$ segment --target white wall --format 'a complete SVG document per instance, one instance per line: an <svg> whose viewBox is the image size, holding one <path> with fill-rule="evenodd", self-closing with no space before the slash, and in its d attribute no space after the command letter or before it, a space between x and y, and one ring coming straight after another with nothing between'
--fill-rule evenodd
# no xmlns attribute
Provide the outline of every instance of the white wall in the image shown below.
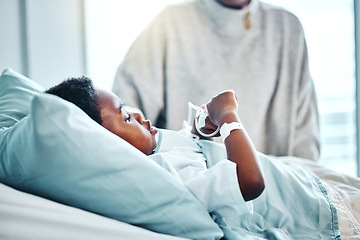
<svg viewBox="0 0 360 240"><path fill-rule="evenodd" d="M11 67L15 70L20 72L41 84L46 88L54 85L67 77L85 75L85 62L83 20L83 0L0 0L0 26L2 30L0 41L0 71L7 67Z"/></svg>
<svg viewBox="0 0 360 240"><path fill-rule="evenodd" d="M22 40L22 34L20 26L21 19L20 18L20 12L19 1L9 0L0 0L0 27L1 31L0 44L0 69L1 73L5 67L12 67L13 69L24 73L25 70L23 65L22 56L22 51L23 53L21 38Z"/></svg>
<svg viewBox="0 0 360 240"><path fill-rule="evenodd" d="M87 44L86 48L87 56L88 75L95 83L98 86L105 89L111 90L116 71L128 49L136 38L156 15L166 6L180 0L133 0L129 1L119 0L85 0L86 24L86 34Z"/></svg>

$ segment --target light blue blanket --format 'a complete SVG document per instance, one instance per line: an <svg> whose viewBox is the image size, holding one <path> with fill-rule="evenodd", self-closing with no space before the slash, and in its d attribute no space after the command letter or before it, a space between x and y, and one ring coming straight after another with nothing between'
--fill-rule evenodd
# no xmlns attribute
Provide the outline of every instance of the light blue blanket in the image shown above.
<svg viewBox="0 0 360 240"><path fill-rule="evenodd" d="M217 216L213 217L224 232L226 239L300 239L341 239L340 235L338 219L336 210L320 180L307 170L291 165L286 164L275 157L271 157L259 154L259 158L261 165L266 187L262 195L253 201L254 207L254 213L238 217L224 219ZM198 143L207 159L208 168L212 166L218 161L227 157L224 145L206 141L200 141Z"/></svg>

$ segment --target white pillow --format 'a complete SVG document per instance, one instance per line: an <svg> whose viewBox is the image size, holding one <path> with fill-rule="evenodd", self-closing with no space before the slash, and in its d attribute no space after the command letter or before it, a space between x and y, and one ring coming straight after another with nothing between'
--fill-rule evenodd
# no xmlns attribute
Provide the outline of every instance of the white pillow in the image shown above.
<svg viewBox="0 0 360 240"><path fill-rule="evenodd" d="M115 219L149 229L157 232L194 239L217 239L222 236L222 232L209 215L206 210L190 192L169 173L156 164L148 157L120 138L111 133L91 119L81 110L71 103L50 94L32 92L34 97L29 111L27 107L30 95L19 105L10 104L24 115L16 118L15 125L0 130L0 182L26 192L32 193L49 199ZM0 83L9 79L9 72L5 72L5 76L0 76ZM1 91L0 99L7 95L7 91ZM17 89L20 81L12 81ZM22 95L13 94L12 97L22 98ZM12 114L7 114L10 120ZM11 78L17 78L14 74Z"/></svg>

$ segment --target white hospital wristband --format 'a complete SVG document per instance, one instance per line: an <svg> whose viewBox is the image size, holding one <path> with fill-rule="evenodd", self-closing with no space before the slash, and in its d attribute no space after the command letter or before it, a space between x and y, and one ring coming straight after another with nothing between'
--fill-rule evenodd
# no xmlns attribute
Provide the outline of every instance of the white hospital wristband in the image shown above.
<svg viewBox="0 0 360 240"><path fill-rule="evenodd" d="M220 130L220 134L224 142L229 135L230 135L231 131L235 130L236 129L244 129L243 125L239 122L234 122L230 123L225 123L221 126Z"/></svg>

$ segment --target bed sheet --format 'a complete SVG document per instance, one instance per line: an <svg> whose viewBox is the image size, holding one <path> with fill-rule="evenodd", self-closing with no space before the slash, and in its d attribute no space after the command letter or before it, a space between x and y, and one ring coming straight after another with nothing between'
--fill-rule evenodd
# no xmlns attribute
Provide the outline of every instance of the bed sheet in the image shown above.
<svg viewBox="0 0 360 240"><path fill-rule="evenodd" d="M360 239L360 178L355 177L337 172L310 160L294 157L290 157L281 157L280 159L288 163L304 167L308 169L321 179L328 193L330 198L336 207L339 220L340 231L342 239Z"/></svg>
<svg viewBox="0 0 360 240"><path fill-rule="evenodd" d="M106 240L121 239L176 240L185 239L177 237L156 233L142 228L108 218L92 213L58 203L33 195L19 191L0 183L0 239L35 239L39 240L46 239L95 239L102 239ZM282 157L280 159L290 164L293 164L307 168L321 179L337 209L340 225L340 230L342 239L360 239L360 178L353 177L336 172L309 160L292 157Z"/></svg>
<svg viewBox="0 0 360 240"><path fill-rule="evenodd" d="M96 240L100 239L107 240L124 239L141 240L145 239L150 240L180 240L185 238L176 237L157 233L135 226L108 218L79 209L68 206L26 193L17 190L0 183L0 239L6 239L10 240L25 239L32 240L65 239L69 240L78 239Z"/></svg>

